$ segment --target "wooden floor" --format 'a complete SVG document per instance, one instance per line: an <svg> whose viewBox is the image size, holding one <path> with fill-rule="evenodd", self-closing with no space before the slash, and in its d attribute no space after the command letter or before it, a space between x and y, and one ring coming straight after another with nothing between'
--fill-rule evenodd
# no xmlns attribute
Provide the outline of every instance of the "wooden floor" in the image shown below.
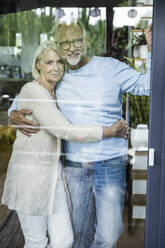
<svg viewBox="0 0 165 248"><path fill-rule="evenodd" d="M119 239L117 244L117 248L144 248L145 230L145 220L134 220L132 224L132 231L130 232L128 232L128 210L127 205L126 205L124 213L124 231Z"/></svg>
<svg viewBox="0 0 165 248"><path fill-rule="evenodd" d="M4 173L0 175L0 223L8 216L9 212L8 208L5 206L1 205L1 201L3 189L5 178L5 174Z"/></svg>

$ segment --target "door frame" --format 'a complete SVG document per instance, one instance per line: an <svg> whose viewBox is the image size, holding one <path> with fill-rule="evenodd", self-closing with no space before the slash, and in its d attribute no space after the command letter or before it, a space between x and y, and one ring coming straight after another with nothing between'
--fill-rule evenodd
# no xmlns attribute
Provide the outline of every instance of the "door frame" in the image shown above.
<svg viewBox="0 0 165 248"><path fill-rule="evenodd" d="M152 56L151 83L151 90L150 113L149 140L149 148L154 148L155 150L154 167L148 166L147 194L146 221L145 248L165 248L165 34L164 30L165 18L165 0L154 0L153 17L153 33Z"/></svg>

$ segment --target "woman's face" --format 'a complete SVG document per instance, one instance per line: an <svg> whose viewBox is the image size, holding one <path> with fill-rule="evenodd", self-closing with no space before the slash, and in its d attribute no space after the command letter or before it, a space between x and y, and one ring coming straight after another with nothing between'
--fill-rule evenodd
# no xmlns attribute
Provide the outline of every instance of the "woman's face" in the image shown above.
<svg viewBox="0 0 165 248"><path fill-rule="evenodd" d="M60 56L59 56L57 52L56 52L50 48L48 48L44 50L41 55L41 59L37 62L37 69L40 71L41 79L45 80L48 82L58 82L62 77L64 73L64 65L63 61Z"/></svg>

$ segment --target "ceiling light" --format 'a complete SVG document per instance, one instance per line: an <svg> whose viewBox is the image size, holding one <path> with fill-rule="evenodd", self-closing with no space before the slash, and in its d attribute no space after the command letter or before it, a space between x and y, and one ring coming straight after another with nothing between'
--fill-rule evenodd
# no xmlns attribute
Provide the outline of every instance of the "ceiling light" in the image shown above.
<svg viewBox="0 0 165 248"><path fill-rule="evenodd" d="M55 16L59 19L63 17L64 15L65 17L65 13L63 9L59 8L57 8L55 12Z"/></svg>
<svg viewBox="0 0 165 248"><path fill-rule="evenodd" d="M135 18L137 15L137 10L133 9L130 9L128 12L128 17L131 18Z"/></svg>
<svg viewBox="0 0 165 248"><path fill-rule="evenodd" d="M101 12L101 10L97 8L94 8L94 9L90 11L90 15L93 17L97 17L100 16Z"/></svg>

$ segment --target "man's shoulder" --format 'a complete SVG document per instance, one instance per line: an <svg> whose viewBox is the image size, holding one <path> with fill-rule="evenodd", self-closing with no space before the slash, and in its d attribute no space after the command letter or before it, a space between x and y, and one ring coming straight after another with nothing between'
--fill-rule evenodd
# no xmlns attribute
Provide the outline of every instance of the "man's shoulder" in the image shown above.
<svg viewBox="0 0 165 248"><path fill-rule="evenodd" d="M97 56L92 57L97 61L101 63L109 63L113 64L120 63L120 61L119 60L112 57Z"/></svg>
<svg viewBox="0 0 165 248"><path fill-rule="evenodd" d="M105 71L106 69L108 73L110 67L112 72L112 70L117 70L115 69L119 66L118 65L122 63L122 62L117 59L116 59L112 57L95 56L94 56L95 64L97 64L97 67L102 68L104 68Z"/></svg>

